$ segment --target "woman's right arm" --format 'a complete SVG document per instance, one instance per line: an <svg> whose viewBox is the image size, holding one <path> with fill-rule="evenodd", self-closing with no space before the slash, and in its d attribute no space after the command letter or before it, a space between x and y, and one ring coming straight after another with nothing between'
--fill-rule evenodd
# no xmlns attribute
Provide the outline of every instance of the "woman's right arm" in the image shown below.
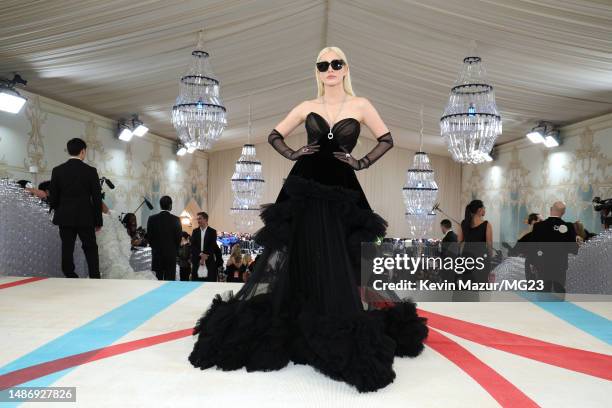
<svg viewBox="0 0 612 408"><path fill-rule="evenodd" d="M304 155L312 154L318 151L319 145L313 144L304 146L296 151L292 149L285 143L284 138L288 135L298 126L304 121L306 106L306 102L302 102L301 104L293 108L289 113L271 132L268 137L268 141L276 151L285 157L294 161Z"/></svg>

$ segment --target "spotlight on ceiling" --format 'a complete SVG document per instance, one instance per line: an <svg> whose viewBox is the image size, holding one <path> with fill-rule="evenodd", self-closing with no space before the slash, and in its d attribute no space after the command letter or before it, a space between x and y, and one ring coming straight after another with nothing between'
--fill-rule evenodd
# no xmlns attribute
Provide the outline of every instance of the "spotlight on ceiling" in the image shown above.
<svg viewBox="0 0 612 408"><path fill-rule="evenodd" d="M540 143L549 148L555 147L559 146L560 142L559 132L555 125L549 122L541 121L533 128L527 133L526 137L533 143L539 144Z"/></svg>
<svg viewBox="0 0 612 408"><path fill-rule="evenodd" d="M149 129L144 124L138 117L138 114L134 114L132 118L132 133L137 136L140 137L144 136L148 131Z"/></svg>
<svg viewBox="0 0 612 408"><path fill-rule="evenodd" d="M121 119L118 121L117 134L118 139L123 141L128 142L132 139L133 135L133 133L129 126L126 124L124 119Z"/></svg>
<svg viewBox="0 0 612 408"><path fill-rule="evenodd" d="M15 74L12 80L0 79L0 110L10 113L15 114L19 112L26 102L26 98L20 95L18 91L15 89L15 85L19 84L24 86L28 83L19 75Z"/></svg>
<svg viewBox="0 0 612 408"><path fill-rule="evenodd" d="M546 131L546 125L542 122L540 122L540 123L529 131L526 135L526 136L531 142L535 144L544 143L544 138Z"/></svg>
<svg viewBox="0 0 612 408"><path fill-rule="evenodd" d="M187 152L190 154L194 153L197 149L195 145L191 144L190 143L187 147Z"/></svg>
<svg viewBox="0 0 612 408"><path fill-rule="evenodd" d="M184 145L179 143L177 146L176 152L177 156L183 156L187 153L187 149Z"/></svg>
<svg viewBox="0 0 612 408"><path fill-rule="evenodd" d="M559 130L550 130L546 135L544 141L544 145L548 148L558 147L560 144Z"/></svg>

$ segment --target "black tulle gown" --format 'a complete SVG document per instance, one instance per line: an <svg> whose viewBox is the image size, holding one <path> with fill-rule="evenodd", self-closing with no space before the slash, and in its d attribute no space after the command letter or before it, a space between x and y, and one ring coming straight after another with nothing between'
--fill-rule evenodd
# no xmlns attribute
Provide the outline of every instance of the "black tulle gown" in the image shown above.
<svg viewBox="0 0 612 408"><path fill-rule="evenodd" d="M265 225L255 234L255 240L265 248L248 281L237 294L217 295L194 329L197 340L188 361L202 369L215 366L226 371L246 367L247 371L267 371L281 369L291 361L297 364L308 364L327 376L354 385L360 392L373 391L390 384L396 376L392 368L394 356L416 356L422 351L427 332L425 320L417 315L414 302L401 302L390 308L365 311L359 291L359 275L360 243L373 241L385 234L387 222L371 210L352 168L332 155L335 151L353 151L360 132L360 122L351 118L343 119L333 126L333 139L327 137L329 128L325 119L316 113L307 115L305 124L309 143L319 141L319 153L300 157L291 170L275 203L266 205L260 215Z"/></svg>

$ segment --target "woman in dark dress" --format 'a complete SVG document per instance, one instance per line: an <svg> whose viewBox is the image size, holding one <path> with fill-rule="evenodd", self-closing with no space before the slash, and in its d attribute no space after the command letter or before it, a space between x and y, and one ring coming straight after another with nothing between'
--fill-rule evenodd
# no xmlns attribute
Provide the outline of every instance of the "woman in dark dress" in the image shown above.
<svg viewBox="0 0 612 408"><path fill-rule="evenodd" d="M231 250L230 255L226 264L226 268L225 272L226 276L226 281L234 283L243 283L243 276L242 259L241 248L239 244L234 244Z"/></svg>
<svg viewBox="0 0 612 408"><path fill-rule="evenodd" d="M396 376L392 368L394 356L416 356L422 351L427 332L425 320L417 315L415 304L407 300L384 310L364 310L360 294L360 243L373 241L385 234L387 223L371 209L354 172L372 166L393 144L391 134L375 109L367 99L354 96L346 56L337 47L328 47L321 51L314 66L319 98L298 104L270 133L268 141L283 156L295 162L274 204L264 206L261 217L265 225L253 238L266 249L256 263L252 275L236 295L216 295L212 305L197 323L194 333L198 337L189 359L193 365L202 369L215 366L226 371L246 367L247 371L267 371L281 369L291 361L297 364L308 364L327 376L353 385L361 392L374 391L391 383ZM360 134L361 123L365 124L379 141L370 152L359 160L350 155ZM297 150L289 148L283 139L302 123L306 126L308 144Z"/></svg>
<svg viewBox="0 0 612 408"><path fill-rule="evenodd" d="M484 268L466 268L466 271L458 278L464 281L469 280L473 282L488 282L488 277L490 270L490 261L492 254L492 239L493 233L491 224L484 219L486 212L484 204L481 200L473 200L466 206L465 213L465 217L461 223L461 228L458 237L458 241L462 246L462 257L481 258L484 260Z"/></svg>

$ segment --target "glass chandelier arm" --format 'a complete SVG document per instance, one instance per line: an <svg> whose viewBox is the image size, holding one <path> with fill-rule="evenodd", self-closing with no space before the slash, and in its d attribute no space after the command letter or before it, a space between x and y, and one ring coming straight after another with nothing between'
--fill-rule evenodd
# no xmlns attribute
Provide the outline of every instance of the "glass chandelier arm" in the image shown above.
<svg viewBox="0 0 612 408"><path fill-rule="evenodd" d="M356 170L361 170L369 167L379 159L389 150L393 147L393 140L390 132L388 132L383 135L377 138L378 142L374 148L367 154L362 158L357 161L357 166L353 168Z"/></svg>
<svg viewBox="0 0 612 408"><path fill-rule="evenodd" d="M284 137L274 128L268 136L268 143L271 144L274 149L282 155L290 160L295 161L300 157L304 155L312 154L318 151L319 146L314 143L304 146L296 151L290 148L284 141Z"/></svg>

